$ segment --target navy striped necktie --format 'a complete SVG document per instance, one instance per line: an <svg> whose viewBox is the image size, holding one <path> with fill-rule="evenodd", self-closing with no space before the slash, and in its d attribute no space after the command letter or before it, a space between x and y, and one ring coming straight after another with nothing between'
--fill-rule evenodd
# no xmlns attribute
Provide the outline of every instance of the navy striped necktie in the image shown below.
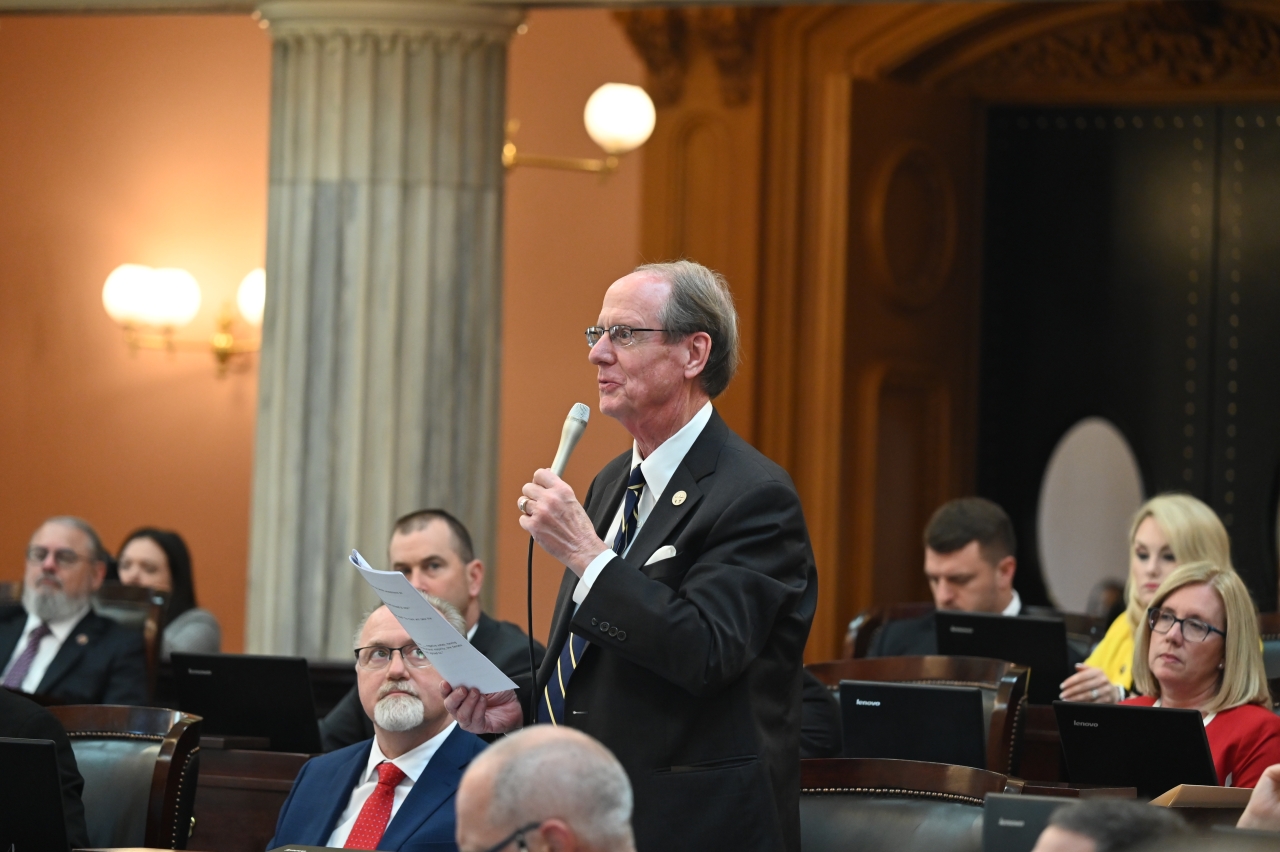
<svg viewBox="0 0 1280 852"><path fill-rule="evenodd" d="M556 669L544 689L544 696L538 707L537 720L542 723L563 724L565 698L568 683L586 651L589 643L582 637L570 632L558 658ZM645 484L642 468L638 464L631 472L627 485L620 525L614 540L613 552L621 557L634 538L638 525L638 506Z"/></svg>

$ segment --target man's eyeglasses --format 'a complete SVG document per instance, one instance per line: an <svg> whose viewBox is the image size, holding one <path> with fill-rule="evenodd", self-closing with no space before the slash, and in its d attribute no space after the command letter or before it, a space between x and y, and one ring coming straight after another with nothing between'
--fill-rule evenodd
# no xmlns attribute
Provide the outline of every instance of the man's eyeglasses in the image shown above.
<svg viewBox="0 0 1280 852"><path fill-rule="evenodd" d="M590 327L586 329L585 333L589 347L593 348L604 336L608 335L613 345L622 347L631 346L636 342L635 333L640 332L666 332L666 329L644 328L636 328L624 325L615 325L609 328L597 327Z"/></svg>
<svg viewBox="0 0 1280 852"><path fill-rule="evenodd" d="M517 829L507 836L497 844L488 848L483 852L499 852L512 843L516 843L517 849L521 852L527 852L528 848L525 838L525 834L541 827L542 823L540 821L526 824Z"/></svg>
<svg viewBox="0 0 1280 852"><path fill-rule="evenodd" d="M80 562L89 558L69 548L59 548L51 551L49 548L41 546L32 546L27 549L26 558L28 563L34 565L43 564L52 552L56 566L63 569L73 567Z"/></svg>
<svg viewBox="0 0 1280 852"><path fill-rule="evenodd" d="M1181 625L1182 635L1186 640L1194 642L1203 642L1214 632L1226 638L1226 632L1193 617L1179 618L1167 609L1153 607L1147 610L1148 624L1151 630L1161 634L1168 634L1176 623Z"/></svg>
<svg viewBox="0 0 1280 852"><path fill-rule="evenodd" d="M431 665L427 655L415 644L411 643L399 648L392 648L378 645L362 647L354 651L357 663L360 667L369 670L378 670L386 668L390 663L395 652L399 652L405 665L415 668L427 668Z"/></svg>

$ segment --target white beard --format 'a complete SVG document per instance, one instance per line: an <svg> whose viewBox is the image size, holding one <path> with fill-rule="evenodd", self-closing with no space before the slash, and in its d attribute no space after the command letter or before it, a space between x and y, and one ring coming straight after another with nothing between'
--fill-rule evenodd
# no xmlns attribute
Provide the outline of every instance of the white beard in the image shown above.
<svg viewBox="0 0 1280 852"><path fill-rule="evenodd" d="M70 596L62 589L49 587L39 588L24 585L23 596L23 605L27 612L35 615L44 622L54 622L70 617L82 609L88 598Z"/></svg>
<svg viewBox="0 0 1280 852"><path fill-rule="evenodd" d="M377 726L384 730L397 733L411 730L421 725L425 715L425 708L419 697L403 694L394 694L382 698L375 704L374 719Z"/></svg>

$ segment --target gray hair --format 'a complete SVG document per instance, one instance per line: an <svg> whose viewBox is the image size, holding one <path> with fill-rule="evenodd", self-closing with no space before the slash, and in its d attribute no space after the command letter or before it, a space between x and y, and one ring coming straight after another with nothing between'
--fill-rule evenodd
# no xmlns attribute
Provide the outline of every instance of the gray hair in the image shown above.
<svg viewBox="0 0 1280 852"><path fill-rule="evenodd" d="M705 332L711 337L711 350L706 364L699 377L702 388L711 399L717 397L726 389L740 362L738 318L729 286L723 275L688 259L670 262L640 265L635 271L655 274L671 284L671 293L658 318L660 325L673 338L680 339L697 332Z"/></svg>
<svg viewBox="0 0 1280 852"><path fill-rule="evenodd" d="M497 760L487 820L490 825L514 828L530 822L556 818L563 819L586 845L593 849L629 850L635 848L631 825L633 798L630 782L620 763L606 747L582 732L566 727L534 726L499 740L483 752L475 763L490 764Z"/></svg>
<svg viewBox="0 0 1280 852"><path fill-rule="evenodd" d="M1188 829L1182 817L1173 810L1130 800L1097 798L1085 800L1064 806L1053 813L1047 825L1087 837L1095 842L1097 852L1122 852L1158 838L1185 833Z"/></svg>
<svg viewBox="0 0 1280 852"><path fill-rule="evenodd" d="M467 630L465 620L456 607L441 598L416 590L440 613L451 626L465 637ZM353 648L358 648L360 644L360 637L369 618L386 604L380 604L364 614L360 620L353 636L352 644Z"/></svg>
<svg viewBox="0 0 1280 852"><path fill-rule="evenodd" d="M93 552L92 556L94 560L104 563L109 563L110 555L103 545L95 529L85 520L76 516L65 515L49 517L40 525L56 524L73 528L79 531L88 538Z"/></svg>

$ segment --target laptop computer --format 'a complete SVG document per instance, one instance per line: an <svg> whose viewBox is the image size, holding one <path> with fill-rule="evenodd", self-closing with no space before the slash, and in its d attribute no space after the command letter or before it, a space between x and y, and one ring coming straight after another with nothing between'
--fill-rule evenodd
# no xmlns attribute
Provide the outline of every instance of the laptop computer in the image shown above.
<svg viewBox="0 0 1280 852"><path fill-rule="evenodd" d="M1056 810L1077 800L1060 797L988 793L984 801L983 828L983 852L1032 852L1041 833Z"/></svg>
<svg viewBox="0 0 1280 852"><path fill-rule="evenodd" d="M0 738L0 822L0 848L8 852L69 852L55 744L51 740Z"/></svg>
<svg viewBox="0 0 1280 852"><path fill-rule="evenodd" d="M981 690L970 687L844 680L839 684L845 757L904 759L986 768L986 731Z"/></svg>
<svg viewBox="0 0 1280 852"><path fill-rule="evenodd" d="M1070 782L1121 787L1136 787L1140 798L1152 799L1180 784L1217 786L1218 779L1200 713L1196 710L1079 703L1056 701L1054 707Z"/></svg>
<svg viewBox="0 0 1280 852"><path fill-rule="evenodd" d="M1061 619L948 611L937 611L936 616L936 631L939 654L980 657L1007 661L1029 667L1028 686L1028 702L1036 704L1050 704L1060 696L1060 685L1070 673L1065 623Z"/></svg>
<svg viewBox="0 0 1280 852"><path fill-rule="evenodd" d="M313 754L321 751L320 731L306 658L250 655L173 653L172 658L173 675L180 710L204 717L203 732L205 736L248 736L269 738L270 750Z"/></svg>

